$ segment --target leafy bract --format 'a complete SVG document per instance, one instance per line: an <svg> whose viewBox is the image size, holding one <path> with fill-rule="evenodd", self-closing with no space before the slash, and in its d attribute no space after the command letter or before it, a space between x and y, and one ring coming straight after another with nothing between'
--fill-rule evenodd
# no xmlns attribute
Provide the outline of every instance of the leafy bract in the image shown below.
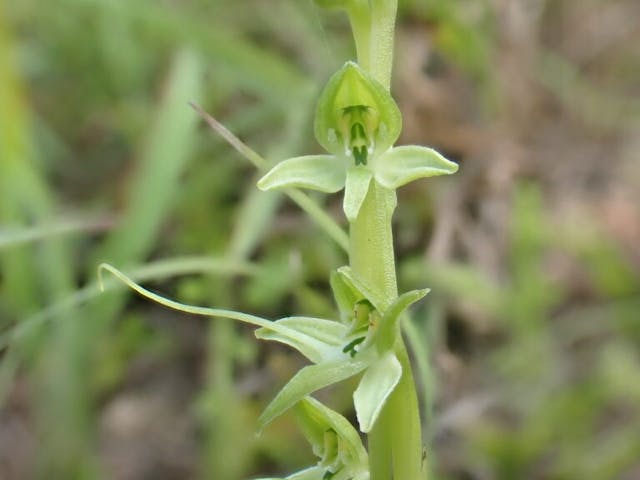
<svg viewBox="0 0 640 480"><path fill-rule="evenodd" d="M336 271L342 277L342 281L348 284L354 291L359 292L362 297L370 301L370 302L378 311L383 312L386 308L389 302L385 297L383 293L378 291L361 279L356 277L349 266L343 266Z"/></svg>
<svg viewBox="0 0 640 480"><path fill-rule="evenodd" d="M346 323L350 321L353 315L354 304L359 301L365 298L363 294L356 289L351 282L346 279L345 276L337 271L332 271L330 275L330 284L334 298L339 309L342 323Z"/></svg>
<svg viewBox="0 0 640 480"><path fill-rule="evenodd" d="M259 417L258 422L260 431L269 423L305 397L315 391L354 376L364 370L374 360L375 356L362 354L352 358L347 356L343 359L307 366L298 371L294 376L280 391Z"/></svg>

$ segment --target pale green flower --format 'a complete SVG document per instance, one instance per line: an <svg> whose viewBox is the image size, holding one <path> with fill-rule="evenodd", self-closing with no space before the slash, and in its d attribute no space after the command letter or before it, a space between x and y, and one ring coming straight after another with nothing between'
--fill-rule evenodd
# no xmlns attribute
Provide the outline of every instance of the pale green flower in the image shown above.
<svg viewBox="0 0 640 480"><path fill-rule="evenodd" d="M402 368L392 349L399 334L399 319L405 309L428 294L428 289L411 291L403 294L389 304L376 291L354 277L349 267L341 267L331 276L331 286L340 311L340 321L305 317L288 317L276 321L271 325L257 329L256 336L261 339L278 341L293 347L309 359L314 364L302 368L281 390L260 416L258 423L263 427L307 396L317 390L364 372L353 397L360 430L365 433L371 430L388 397L395 388L402 374Z"/></svg>
<svg viewBox="0 0 640 480"><path fill-rule="evenodd" d="M419 146L403 146L392 148L400 133L402 125L401 114L395 102L387 90L353 62L347 62L330 80L322 93L317 106L314 127L317 140L331 154L302 156L288 159L281 162L259 180L258 187L263 190L297 187L331 193L345 189L343 208L348 219L352 222L357 216L372 179L386 189L395 189L419 178L455 173L459 167L432 149Z"/></svg>
<svg viewBox="0 0 640 480"><path fill-rule="evenodd" d="M369 480L368 455L363 446L359 435L346 418L311 397L306 397L296 405L295 412L304 435L312 446L313 452L319 459L317 464L290 475L283 479L270 478L261 480Z"/></svg>
<svg viewBox="0 0 640 480"><path fill-rule="evenodd" d="M115 268L107 264L100 264L99 277L102 286L102 271L108 271L138 293L164 306L187 313L235 320L259 327L255 334L260 339L277 341L292 346L314 364L302 368L280 391L261 415L259 421L260 429L317 390L364 372L358 387L354 393L354 404L360 428L365 433L370 431L387 399L397 384L402 374L402 368L393 351L393 346L399 333L399 318L406 308L426 295L429 289L415 290L402 294L392 302L388 302L376 291L353 276L349 267L342 267L332 274L331 285L340 313L340 321L299 316L272 321L241 312L183 304L156 294L144 288Z"/></svg>

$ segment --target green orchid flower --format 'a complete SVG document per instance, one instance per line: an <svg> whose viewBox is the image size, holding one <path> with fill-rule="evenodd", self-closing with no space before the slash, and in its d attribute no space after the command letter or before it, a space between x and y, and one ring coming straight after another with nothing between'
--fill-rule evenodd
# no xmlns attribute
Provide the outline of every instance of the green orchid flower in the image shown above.
<svg viewBox="0 0 640 480"><path fill-rule="evenodd" d="M295 412L304 435L311 445L314 453L319 459L317 464L288 476L284 479L272 478L259 480L368 480L370 476L368 466L368 456L359 435L346 418L311 397L307 397L298 403L295 408Z"/></svg>
<svg viewBox="0 0 640 480"><path fill-rule="evenodd" d="M372 179L386 189L396 189L416 179L455 173L459 167L431 148L416 146L403 146L392 148L400 134L402 123L400 111L388 91L355 63L348 62L331 77L320 97L316 110L314 126L316 139L331 154L302 156L283 160L258 181L258 187L263 190L281 189L296 187L332 193L345 189L343 208L349 221L355 221Z"/></svg>
<svg viewBox="0 0 640 480"><path fill-rule="evenodd" d="M354 277L349 267L341 267L331 276L331 286L340 311L340 321L303 317L287 317L255 331L256 338L277 341L288 345L307 357L313 364L302 368L280 391L258 419L260 429L315 391L364 372L353 397L356 414L361 432L367 433L371 430L388 397L392 393L402 374L402 368L392 349L400 332L399 319L406 308L426 295L429 289L406 292L389 304L374 290Z"/></svg>
<svg viewBox="0 0 640 480"><path fill-rule="evenodd" d="M304 367L284 386L264 411L258 421L260 429L317 390L364 372L358 387L354 393L354 404L361 432L370 432L387 399L397 384L402 374L402 368L393 351L393 346L399 333L399 318L406 308L427 294L429 289L409 291L390 303L373 289L354 278L349 267L341 267L331 276L331 284L340 312L340 321L300 316L288 317L273 321L244 313L227 310L188 305L163 297L148 290L111 265L101 264L99 268L99 278L102 286L102 272L106 270L139 294L169 308L191 314L230 319L259 327L254 334L260 339L277 341L291 346L311 361L312 365Z"/></svg>

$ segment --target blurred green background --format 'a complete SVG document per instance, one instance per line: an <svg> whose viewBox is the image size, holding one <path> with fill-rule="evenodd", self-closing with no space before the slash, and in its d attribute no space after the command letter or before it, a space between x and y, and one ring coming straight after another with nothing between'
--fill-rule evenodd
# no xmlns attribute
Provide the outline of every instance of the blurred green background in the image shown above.
<svg viewBox="0 0 640 480"><path fill-rule="evenodd" d="M258 171L210 130L186 102L196 101L272 163L290 156L321 151L312 136L313 107L321 85L354 51L344 16L316 9L310 0L0 0L0 479L201 479L236 480L264 474L280 475L310 463L312 457L289 415L256 437L255 420L266 403L303 361L282 347L255 343L250 328L177 314L137 298L112 282L101 296L96 287L96 265L107 260L162 293L187 302L244 310L272 318L293 314L335 316L327 285L329 271L346 263L344 251L284 196L257 192ZM640 43L640 3L634 0L400 0L393 90L406 120L400 143L432 145L461 164L457 176L414 183L400 190L395 229L401 289L431 286L432 294L415 309L409 331L423 403L429 461L438 479L640 479ZM349 384L319 396L352 418ZM339 196L318 196L314 199L344 227Z"/></svg>

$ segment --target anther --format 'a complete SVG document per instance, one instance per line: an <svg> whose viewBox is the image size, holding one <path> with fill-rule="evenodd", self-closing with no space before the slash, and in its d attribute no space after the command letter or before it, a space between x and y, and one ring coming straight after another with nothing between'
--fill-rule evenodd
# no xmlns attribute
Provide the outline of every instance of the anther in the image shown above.
<svg viewBox="0 0 640 480"><path fill-rule="evenodd" d="M343 349L343 353L349 353L352 358L356 355L357 351L357 346L364 341L366 337L362 337L356 338L356 339L346 345Z"/></svg>
<svg viewBox="0 0 640 480"><path fill-rule="evenodd" d="M356 146L352 147L353 157L354 155L355 160L355 164L356 166L360 164L365 165L367 164L367 150L366 146L362 145L363 146Z"/></svg>

